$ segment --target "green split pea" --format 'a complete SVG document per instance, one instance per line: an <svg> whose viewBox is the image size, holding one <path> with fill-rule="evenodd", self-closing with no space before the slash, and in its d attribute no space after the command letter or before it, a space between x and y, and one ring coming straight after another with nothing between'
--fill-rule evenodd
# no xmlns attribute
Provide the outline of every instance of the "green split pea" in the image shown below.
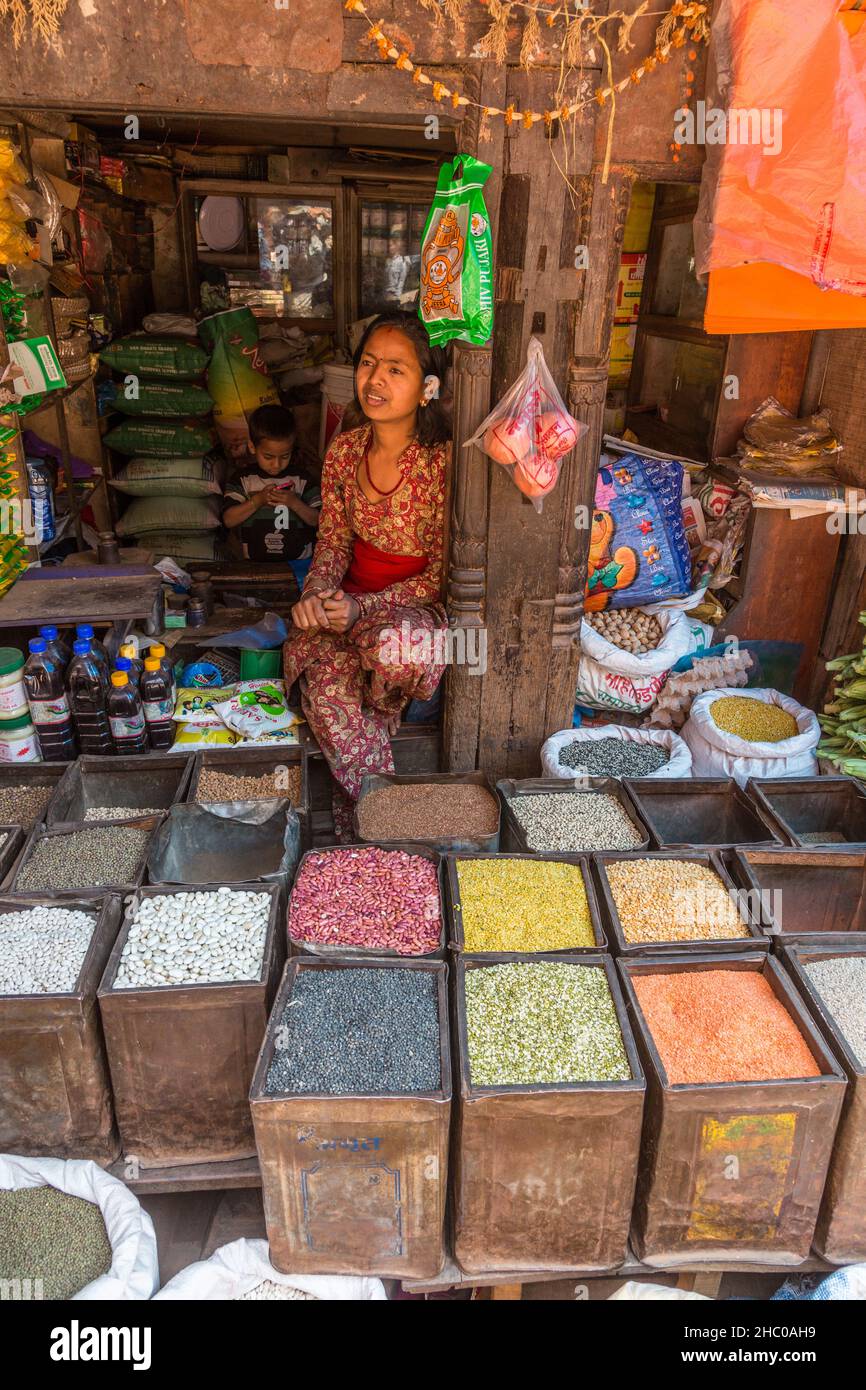
<svg viewBox="0 0 866 1390"><path fill-rule="evenodd" d="M465 994L470 1077L472 1086L523 1085L628 1080L632 1077L604 968L541 960L536 963L517 962L465 970Z"/></svg>

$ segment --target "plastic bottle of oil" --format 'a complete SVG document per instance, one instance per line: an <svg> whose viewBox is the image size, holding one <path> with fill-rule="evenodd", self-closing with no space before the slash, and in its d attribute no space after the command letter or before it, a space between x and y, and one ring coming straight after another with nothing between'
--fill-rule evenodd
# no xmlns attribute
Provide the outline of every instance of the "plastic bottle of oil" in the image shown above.
<svg viewBox="0 0 866 1390"><path fill-rule="evenodd" d="M72 717L81 753L101 755L110 755L115 751L111 735L106 706L107 692L102 670L88 638L80 638L73 645L73 657L67 672L67 679Z"/></svg>
<svg viewBox="0 0 866 1390"><path fill-rule="evenodd" d="M40 637L29 640L29 656L23 668L22 678L33 725L38 736L43 759L47 761L73 761L77 754L68 698L66 694L62 664L48 652L46 640Z"/></svg>
<svg viewBox="0 0 866 1390"><path fill-rule="evenodd" d="M171 686L159 657L146 657L144 664L144 671L140 685L140 691L150 744L153 749L171 748L174 738L174 725L172 719L174 704Z"/></svg>
<svg viewBox="0 0 866 1390"><path fill-rule="evenodd" d="M115 750L118 754L140 754L148 751L148 740L142 703L138 690L130 683L128 671L114 671L111 676L111 688L109 692L107 708L110 728Z"/></svg>

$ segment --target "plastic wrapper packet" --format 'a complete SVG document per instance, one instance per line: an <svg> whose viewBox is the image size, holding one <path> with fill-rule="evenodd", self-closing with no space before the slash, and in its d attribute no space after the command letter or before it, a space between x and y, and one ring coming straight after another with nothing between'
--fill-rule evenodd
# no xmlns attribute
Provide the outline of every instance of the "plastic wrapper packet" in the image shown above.
<svg viewBox="0 0 866 1390"><path fill-rule="evenodd" d="M482 190L492 168L468 155L457 155L453 161L444 163L440 169L436 191L425 225L421 251L419 315L427 330L431 345L442 345L455 338L481 345L489 340L493 325L493 275L492 246L488 216Z"/></svg>
<svg viewBox="0 0 866 1390"><path fill-rule="evenodd" d="M595 509L592 516L585 611L642 606L691 593L691 563L682 515L682 465L674 460L664 462L630 453L600 467L596 480Z"/></svg>

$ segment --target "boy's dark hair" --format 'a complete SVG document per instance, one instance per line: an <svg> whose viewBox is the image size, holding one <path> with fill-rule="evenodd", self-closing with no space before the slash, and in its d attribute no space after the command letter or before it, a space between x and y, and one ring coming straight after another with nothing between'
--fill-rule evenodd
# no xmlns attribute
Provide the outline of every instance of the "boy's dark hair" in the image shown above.
<svg viewBox="0 0 866 1390"><path fill-rule="evenodd" d="M447 442L451 437L451 424L443 404L448 357L443 348L431 346L425 327L415 313L395 310L378 315L366 328L353 357L353 366L356 372L368 340L374 332L383 327L391 327L399 330L410 340L417 354L423 378L431 374L439 378L439 396L431 399L425 407L417 409L417 441L426 446ZM352 417L362 422L366 420L356 391L350 408Z"/></svg>
<svg viewBox="0 0 866 1390"><path fill-rule="evenodd" d="M294 416L291 410L281 405L263 405L254 410L248 420L249 436L255 448L265 439L283 441L295 437L296 427Z"/></svg>

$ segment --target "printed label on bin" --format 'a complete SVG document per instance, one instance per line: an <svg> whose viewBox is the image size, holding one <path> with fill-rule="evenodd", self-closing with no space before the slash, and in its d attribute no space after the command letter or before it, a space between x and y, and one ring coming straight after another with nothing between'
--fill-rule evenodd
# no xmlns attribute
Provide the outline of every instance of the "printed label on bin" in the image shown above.
<svg viewBox="0 0 866 1390"><path fill-rule="evenodd" d="M689 1241L762 1242L771 1240L777 1231L782 1206L790 1186L797 1119L796 1112L776 1112L720 1119L704 1117L696 1154L694 1194L689 1228L685 1236Z"/></svg>
<svg viewBox="0 0 866 1390"><path fill-rule="evenodd" d="M305 1243L310 1250L326 1253L345 1253L348 1229L352 1231L351 1246L364 1250L371 1260L403 1255L401 1172L382 1163L358 1163L326 1158L300 1171Z"/></svg>

